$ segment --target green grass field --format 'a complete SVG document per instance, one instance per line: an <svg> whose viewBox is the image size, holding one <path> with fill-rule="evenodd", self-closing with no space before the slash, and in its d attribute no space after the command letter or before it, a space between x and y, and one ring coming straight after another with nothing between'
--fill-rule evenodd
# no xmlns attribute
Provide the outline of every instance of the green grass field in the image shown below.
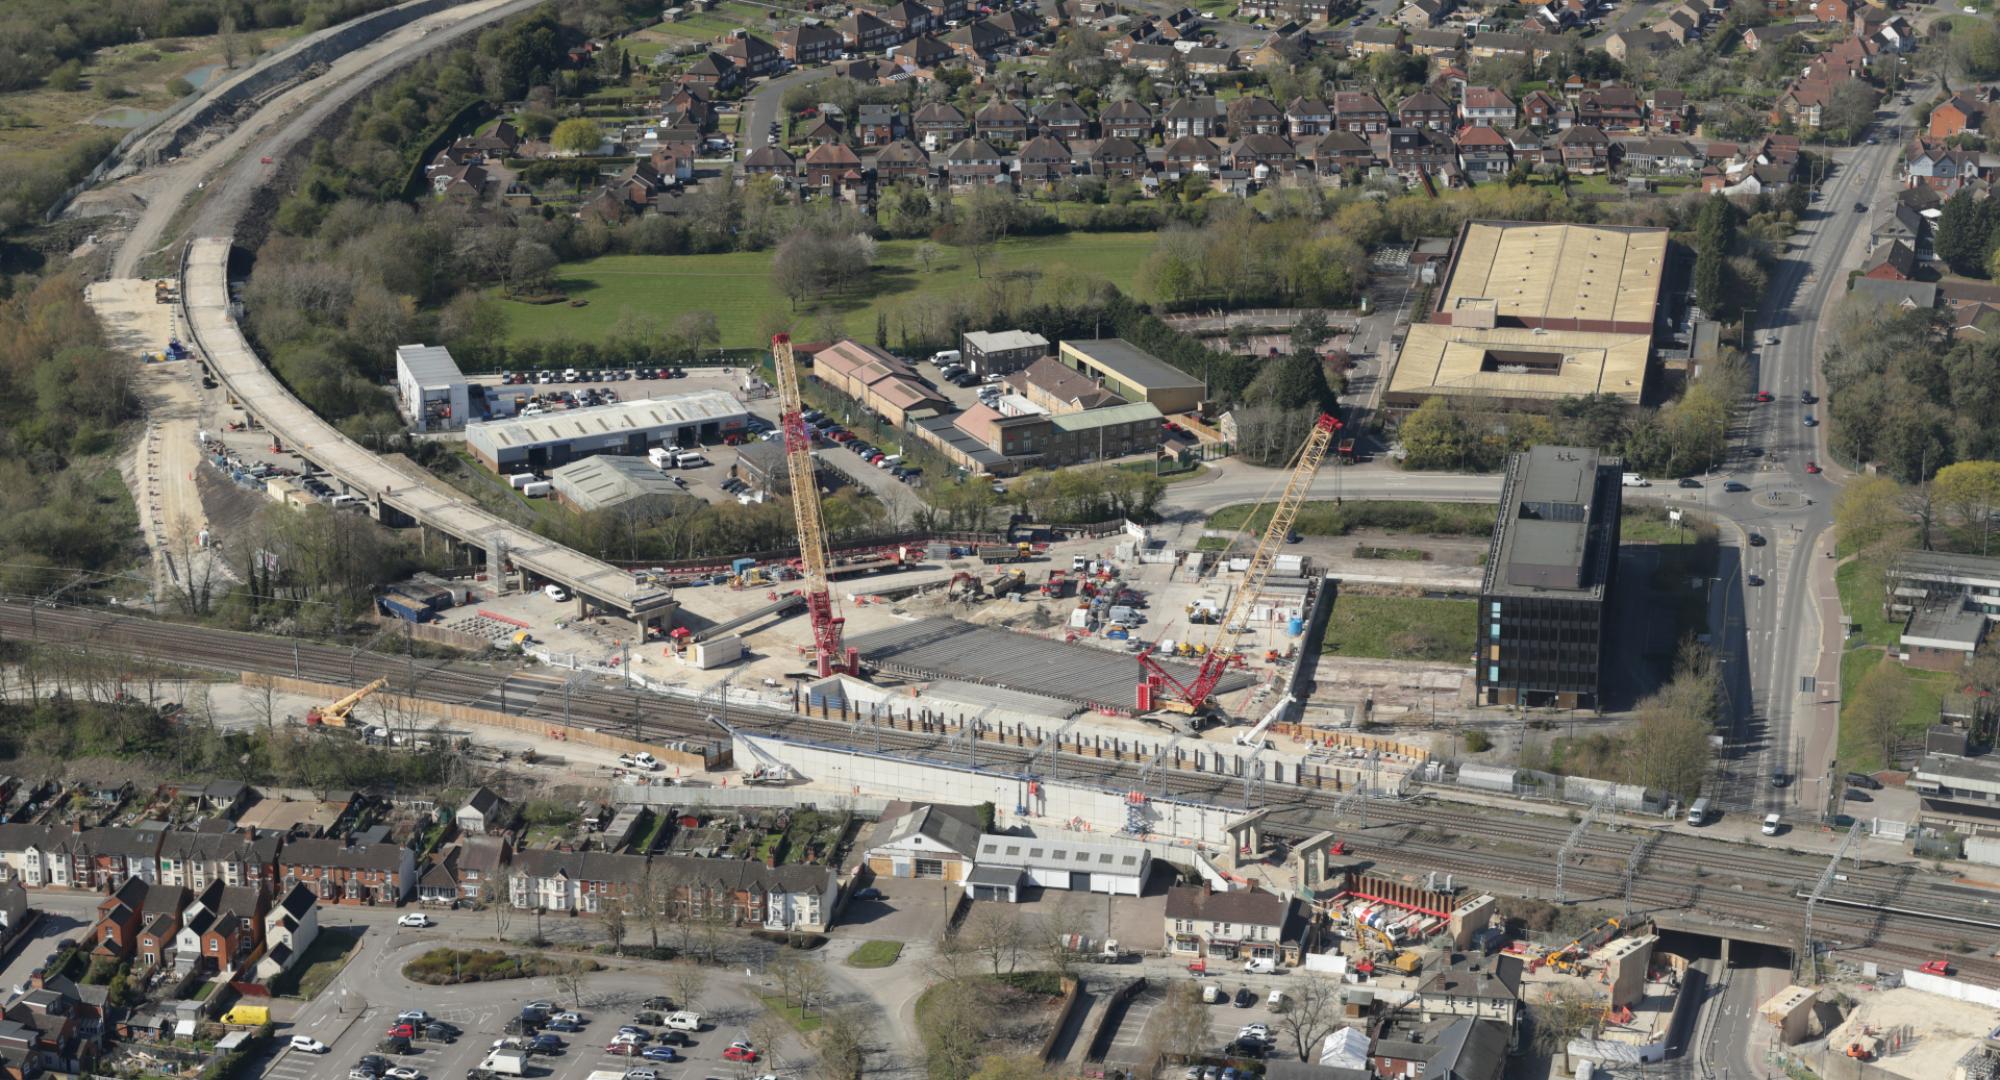
<svg viewBox="0 0 2000 1080"><path fill-rule="evenodd" d="M1389 533L1420 535L1483 536L1491 533L1496 511L1492 505L1378 500L1350 500L1340 503L1313 500L1303 504L1292 529L1302 536L1343 536L1358 528L1370 528ZM1237 504L1220 509L1208 520L1209 529L1234 530L1251 520L1245 531L1254 545L1257 535L1268 525L1273 508L1265 505L1252 517L1250 504Z"/></svg>
<svg viewBox="0 0 2000 1080"><path fill-rule="evenodd" d="M1322 646L1323 652L1347 657L1456 662L1468 663L1475 646L1476 601L1359 595L1342 592L1334 602Z"/></svg>
<svg viewBox="0 0 2000 1080"><path fill-rule="evenodd" d="M1885 618L1882 612L1884 600L1884 561L1881 557L1859 556L1842 563L1836 570L1837 586L1844 615L1860 629L1849 640L1849 646L1888 646L1897 642L1902 624Z"/></svg>
<svg viewBox="0 0 2000 1080"><path fill-rule="evenodd" d="M846 962L849 966L866 969L886 967L896 962L903 948L902 942L883 940L873 940L865 942L850 955Z"/></svg>
<svg viewBox="0 0 2000 1080"><path fill-rule="evenodd" d="M1928 727L1938 722L1942 698L1953 690L1959 679L1952 673L1908 667L1874 647L1850 649L1844 654L1841 669L1841 698L1843 703L1851 696L1865 674L1874 664L1889 664L1895 669L1905 692L1903 712L1899 724L1904 745L1920 740ZM1839 728L1838 754L1844 768L1871 772L1887 767L1878 747L1870 745L1851 724L1842 723Z"/></svg>
<svg viewBox="0 0 2000 1080"><path fill-rule="evenodd" d="M755 347L763 343L759 332L767 314L789 312L790 304L772 283L772 251L690 256L610 256L560 266L556 272L560 287L573 298L589 301L585 307L504 302L512 340L601 340L627 311L642 312L666 323L685 311L712 311L721 323L724 348ZM877 266L868 283L852 294L821 300L822 305L840 313L851 337L873 342L878 306L896 304L928 294L951 294L981 287L970 257L950 246L927 273L916 261L917 241L891 241L880 244ZM1046 277L1061 268L1107 280L1133 294L1135 273L1155 241L1152 233L1071 234L1004 240L983 267L988 278L1002 270L1040 270Z"/></svg>

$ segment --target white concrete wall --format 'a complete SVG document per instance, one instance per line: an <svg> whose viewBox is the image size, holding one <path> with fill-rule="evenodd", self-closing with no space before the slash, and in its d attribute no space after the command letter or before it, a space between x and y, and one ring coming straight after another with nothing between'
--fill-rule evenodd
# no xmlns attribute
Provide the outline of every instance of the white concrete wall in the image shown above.
<svg viewBox="0 0 2000 1080"><path fill-rule="evenodd" d="M1071 781L1041 781L1038 795L1028 795L1029 782L1019 776L908 761L889 756L812 746L737 732L735 753L738 761L755 761L766 755L794 767L815 789L852 793L855 797L974 804L991 801L996 807L996 829L1026 826L1042 836L1070 831L1085 836L1101 833L1108 838L1129 839L1119 833L1128 819L1124 792L1094 789ZM1193 844L1216 848L1227 846L1225 827L1241 811L1154 799L1149 803L1151 832L1141 838L1156 857L1184 864L1191 862ZM797 803L804 795L794 788L791 799ZM689 790L675 788L676 798Z"/></svg>
<svg viewBox="0 0 2000 1080"><path fill-rule="evenodd" d="M1904 969L1902 973L1904 986L1922 991L1991 1008L2000 1008L2000 989L1975 985L1955 978L1930 974L1914 969Z"/></svg>

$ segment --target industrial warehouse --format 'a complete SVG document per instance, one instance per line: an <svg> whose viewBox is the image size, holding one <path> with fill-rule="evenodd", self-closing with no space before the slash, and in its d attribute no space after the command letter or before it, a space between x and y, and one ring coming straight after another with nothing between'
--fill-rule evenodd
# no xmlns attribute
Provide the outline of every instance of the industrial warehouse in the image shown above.
<svg viewBox="0 0 2000 1080"><path fill-rule="evenodd" d="M549 415L529 416L466 425L466 443L478 461L497 472L542 471L596 454L620 454L642 458L651 446L691 447L715 443L747 429L750 414L738 400L727 392L707 390L664 397L638 400Z"/></svg>
<svg viewBox="0 0 2000 1080"><path fill-rule="evenodd" d="M1514 408L1546 408L1565 398L1603 394L1637 406L1646 392L1656 318L1669 248L1667 229L1471 221L1462 227L1429 319L1409 326L1386 394L1389 407L1409 410L1436 396L1476 400Z"/></svg>

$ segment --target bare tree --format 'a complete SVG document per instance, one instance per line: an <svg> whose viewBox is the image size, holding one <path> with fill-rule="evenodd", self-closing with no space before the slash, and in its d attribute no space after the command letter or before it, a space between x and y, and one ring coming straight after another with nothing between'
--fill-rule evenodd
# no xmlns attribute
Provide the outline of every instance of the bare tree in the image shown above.
<svg viewBox="0 0 2000 1080"><path fill-rule="evenodd" d="M1073 895L1065 895L1053 908L1042 916L1039 926L1039 944L1050 968L1060 976L1066 978L1072 975L1080 960L1078 951L1073 947L1075 939L1083 933L1086 925L1085 912Z"/></svg>
<svg viewBox="0 0 2000 1080"><path fill-rule="evenodd" d="M767 964L766 972L777 984L782 1000L788 1004L793 1003L798 998L798 981L805 963L796 955L789 952L782 952Z"/></svg>
<svg viewBox="0 0 2000 1080"><path fill-rule="evenodd" d="M690 963L681 963L668 975L667 982L670 996L678 1008L686 1010L694 1009L701 998L707 982L707 974L702 968Z"/></svg>
<svg viewBox="0 0 2000 1080"><path fill-rule="evenodd" d="M488 877L481 885L479 899L481 903L489 907L493 915L496 937L505 940L512 919L514 907L511 892L511 874L496 874Z"/></svg>
<svg viewBox="0 0 2000 1080"><path fill-rule="evenodd" d="M1580 1036L1595 1037L1604 1021L1604 1001L1582 988L1564 986L1553 989L1545 998L1529 1005L1534 1022L1536 1047L1545 1055L1553 1055L1558 1049L1563 1052L1564 1072L1571 1072L1569 1048L1572 1041Z"/></svg>
<svg viewBox="0 0 2000 1080"><path fill-rule="evenodd" d="M827 1013L818 1034L814 1075L817 1080L859 1080L865 1063L865 1052L862 1044L863 1028L859 1018L845 1011Z"/></svg>
<svg viewBox="0 0 2000 1080"><path fill-rule="evenodd" d="M560 964L553 976L556 987L561 995L569 997L574 1007L581 1008L583 1003L581 994L585 980L586 970L583 959L573 958Z"/></svg>
<svg viewBox="0 0 2000 1080"><path fill-rule="evenodd" d="M823 1005L829 987L829 979L822 961L811 960L800 965L794 983L802 1015L811 1016L816 1006Z"/></svg>
<svg viewBox="0 0 2000 1080"><path fill-rule="evenodd" d="M1340 984L1317 973L1299 972L1286 988L1290 1006L1277 1018L1277 1030L1290 1038L1301 1061L1311 1060L1311 1050L1339 1026L1340 1006Z"/></svg>
<svg viewBox="0 0 2000 1080"><path fill-rule="evenodd" d="M612 946L614 954L622 956L622 948L629 929L623 901L613 901L605 906L602 912L602 921L605 936Z"/></svg>
<svg viewBox="0 0 2000 1080"><path fill-rule="evenodd" d="M1159 1053L1178 1061L1188 1061L1200 1057L1207 1048L1209 1027L1208 1008L1201 1000L1198 984L1193 980L1176 980L1168 984L1165 998L1159 1008L1159 1018L1149 1029L1159 1032L1160 1045L1156 1047Z"/></svg>
<svg viewBox="0 0 2000 1080"><path fill-rule="evenodd" d="M1026 939L1026 931L1017 908L1009 904L979 904L960 931L960 935L969 949L986 957L995 976L1000 975L1003 961L1009 974L1015 970Z"/></svg>

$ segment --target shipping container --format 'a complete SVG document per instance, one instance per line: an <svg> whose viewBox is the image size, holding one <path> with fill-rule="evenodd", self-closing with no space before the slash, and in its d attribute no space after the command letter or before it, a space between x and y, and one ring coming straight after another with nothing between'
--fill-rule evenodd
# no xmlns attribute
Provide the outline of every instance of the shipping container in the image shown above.
<svg viewBox="0 0 2000 1080"><path fill-rule="evenodd" d="M552 489L551 482L537 480L522 486L521 491L524 496L532 498L547 497Z"/></svg>
<svg viewBox="0 0 2000 1080"><path fill-rule="evenodd" d="M696 669L707 670L738 661L745 653L742 637L731 635L698 643L693 646L692 657Z"/></svg>
<svg viewBox="0 0 2000 1080"><path fill-rule="evenodd" d="M536 480L536 476L530 472L511 474L508 479L509 486L517 491Z"/></svg>

